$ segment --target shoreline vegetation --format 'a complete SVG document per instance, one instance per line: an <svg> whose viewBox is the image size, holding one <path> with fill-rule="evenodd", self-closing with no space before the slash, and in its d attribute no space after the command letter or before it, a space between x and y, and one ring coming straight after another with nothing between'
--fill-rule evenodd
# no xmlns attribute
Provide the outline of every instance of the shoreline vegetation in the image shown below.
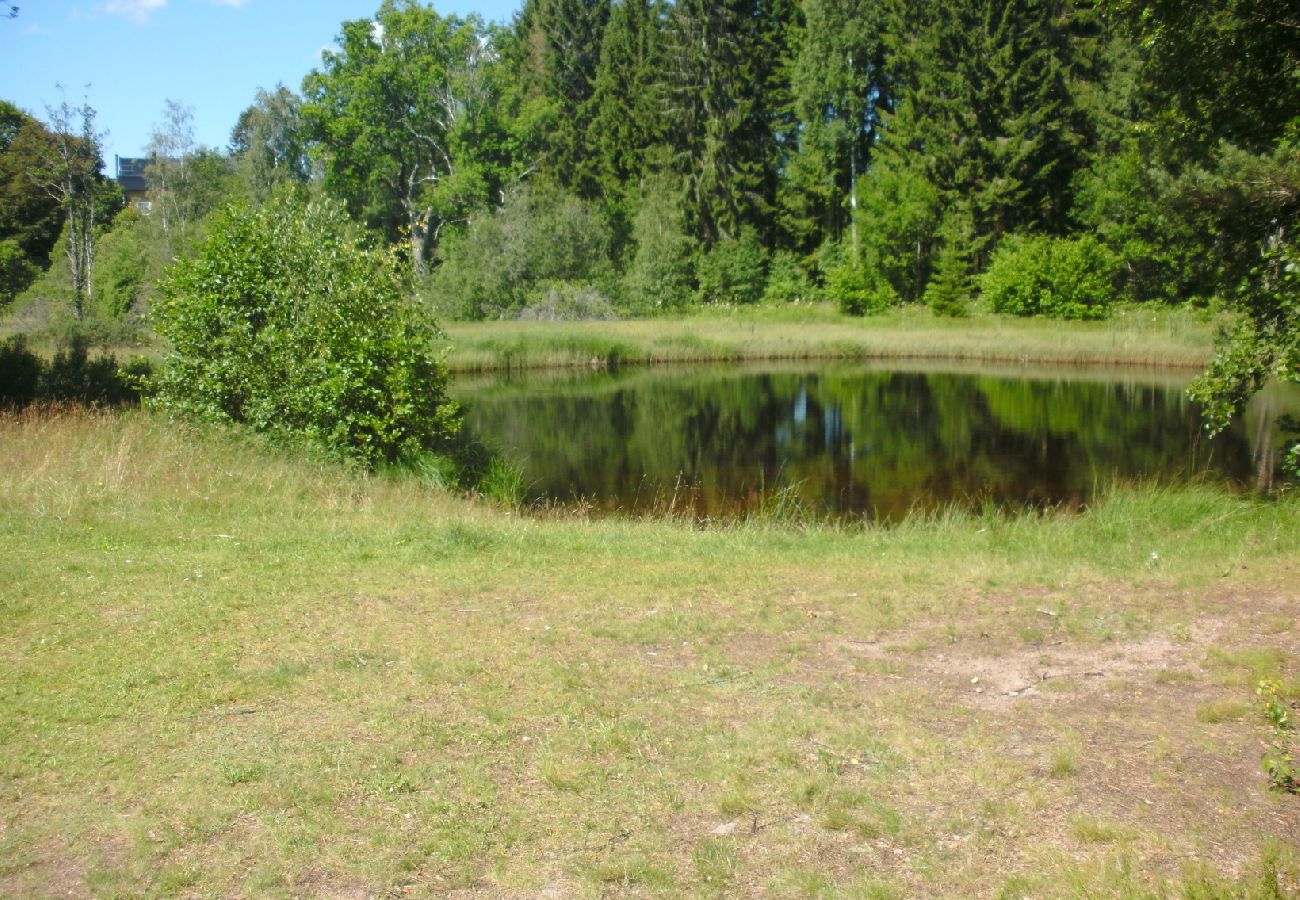
<svg viewBox="0 0 1300 900"><path fill-rule="evenodd" d="M365 472L284 448L237 429L178 425L156 412L33 411L0 416L0 548L8 567L0 642L0 894L205 895L395 894L789 896L1291 896L1300 884L1300 803L1269 788L1259 752L1273 737L1256 690L1264 682L1283 704L1300 701L1300 647L1293 588L1300 576L1300 497L1261 501L1206 486L1118 488L1082 515L945 512L882 528L755 519L706 527L684 520L538 519L428 486L412 476Z"/></svg>
<svg viewBox="0 0 1300 900"><path fill-rule="evenodd" d="M832 359L985 361L990 362L1204 368L1214 356L1215 320L1185 309L1157 310L1130 307L1101 322L1068 322L979 314L960 320L936 318L923 308L903 308L866 319L844 316L828 305L801 307L704 310L696 314L662 318L595 322L455 322L442 325L451 346L446 362L453 373L481 373L500 370L679 363Z"/></svg>

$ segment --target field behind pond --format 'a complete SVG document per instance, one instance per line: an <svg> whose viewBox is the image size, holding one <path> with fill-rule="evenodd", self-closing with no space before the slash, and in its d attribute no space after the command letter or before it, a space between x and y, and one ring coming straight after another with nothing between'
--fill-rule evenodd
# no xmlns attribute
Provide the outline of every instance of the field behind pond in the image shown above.
<svg viewBox="0 0 1300 900"><path fill-rule="evenodd" d="M1190 309L1122 307L1107 321L1083 322L977 314L964 318L939 318L923 307L903 307L881 315L862 318L844 316L827 304L702 309L692 315L638 320L595 322L539 322L511 321L445 324L452 348L448 361L454 370L466 371L557 366L754 359L937 359L1015 363L1153 365L1203 368L1212 356L1214 330L1223 317L1207 316Z"/></svg>
<svg viewBox="0 0 1300 900"><path fill-rule="evenodd" d="M480 895L1137 896L1194 888L1283 896L1300 890L1300 798L1270 791L1259 760L1270 734L1254 690L1259 678L1276 677L1289 700L1300 698L1300 498L1260 502L1205 488L1123 490L1084 515L1010 518L954 514L883 529L804 527L762 520L703 530L686 522L532 519L397 478L361 476L229 434L132 415L32 414L0 421L0 555L0 895Z"/></svg>

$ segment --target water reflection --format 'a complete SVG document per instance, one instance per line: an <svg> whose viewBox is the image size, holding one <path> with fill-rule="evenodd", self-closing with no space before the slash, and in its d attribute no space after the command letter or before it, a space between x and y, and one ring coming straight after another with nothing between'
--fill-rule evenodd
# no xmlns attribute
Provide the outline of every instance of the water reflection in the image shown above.
<svg viewBox="0 0 1300 900"><path fill-rule="evenodd" d="M643 369L620 372L524 374L461 381L457 388L470 432L523 466L530 500L582 504L596 511L687 511L708 519L743 514L765 503L798 501L820 514L897 520L913 509L933 509L952 503L1012 506L1079 505L1115 480L1208 478L1272 488L1278 475L1276 416L1300 408L1295 392L1267 391L1241 424L1212 441L1206 438L1198 414L1183 392L1190 375L1173 372L935 367L907 370L838 364L818 367Z"/></svg>

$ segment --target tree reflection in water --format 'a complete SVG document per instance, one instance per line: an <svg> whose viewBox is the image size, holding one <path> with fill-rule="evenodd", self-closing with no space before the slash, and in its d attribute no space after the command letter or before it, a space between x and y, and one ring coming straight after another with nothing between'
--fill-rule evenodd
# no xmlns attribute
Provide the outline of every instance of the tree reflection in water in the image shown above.
<svg viewBox="0 0 1300 900"><path fill-rule="evenodd" d="M1212 441L1205 436L1196 409L1183 392L1190 375L1160 371L935 367L927 370L829 364L817 367L638 369L623 372L526 374L463 381L457 389L471 433L523 466L530 501L579 504L596 512L679 512L712 519L745 514L773 501L796 502L820 515L896 521L912 510L934 510L954 503L972 507L1077 507L1115 481L1207 479L1271 490L1278 484L1277 417L1300 407L1300 397L1278 389L1264 393L1244 421Z"/></svg>

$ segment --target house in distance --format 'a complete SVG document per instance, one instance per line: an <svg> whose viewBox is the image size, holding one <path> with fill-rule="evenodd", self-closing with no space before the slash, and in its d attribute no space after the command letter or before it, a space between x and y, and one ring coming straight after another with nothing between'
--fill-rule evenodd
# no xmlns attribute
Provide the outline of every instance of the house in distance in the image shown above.
<svg viewBox="0 0 1300 900"><path fill-rule="evenodd" d="M146 176L146 168L152 160L148 158L135 158L115 156L116 174L115 179L125 195L126 201L143 213L148 213L152 207L148 195L148 188Z"/></svg>

